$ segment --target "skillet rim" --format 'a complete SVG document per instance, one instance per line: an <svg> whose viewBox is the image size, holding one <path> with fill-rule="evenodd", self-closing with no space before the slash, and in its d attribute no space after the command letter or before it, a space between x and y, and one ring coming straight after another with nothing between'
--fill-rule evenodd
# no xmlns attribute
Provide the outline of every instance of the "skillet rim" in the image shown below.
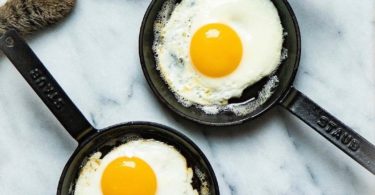
<svg viewBox="0 0 375 195"><path fill-rule="evenodd" d="M301 34L297 18L291 6L287 0L281 0L286 7L288 12L291 17L295 31L297 51L296 52L295 62L293 66L292 74L288 80L286 87L283 88L281 92L276 95L278 97L274 99L271 103L264 107L260 111L255 114L249 114L245 117L241 119L236 120L227 122L211 122L199 119L199 117L193 117L186 114L181 111L177 108L170 104L159 92L154 85L148 72L146 67L148 66L145 61L145 56L143 50L143 46L146 29L146 24L149 17L154 8L154 5L159 1L166 1L164 0L152 0L145 13L141 25L138 43L138 49L141 65L142 71L146 79L149 86L152 90L154 94L161 103L167 106L167 107L178 115L188 120L193 121L199 124L210 126L218 126L216 127L225 126L233 126L242 124L247 121L252 120L259 117L276 105L287 95L294 82L299 67L301 56ZM160 76L159 74L159 78L162 79Z"/></svg>
<svg viewBox="0 0 375 195"><path fill-rule="evenodd" d="M153 130L157 129L161 129L176 136L180 138L184 141L196 151L198 155L203 161L207 170L210 175L208 181L212 181L212 183L210 182L217 195L220 195L220 190L215 172L210 162L207 157L197 144L191 139L189 137L173 128L159 123L147 121L131 121L129 122L121 123L104 128L105 129L95 130L96 132L88 136L83 142L79 143L78 142L78 146L71 155L66 163L62 172L59 179L57 191L56 195L62 195L62 192L64 180L66 178L68 169L71 167L73 161L81 150L85 146L95 139L97 139L102 136L106 133L112 133L109 131L113 131L119 128L127 127L136 128L136 126L146 126L152 128ZM161 130L156 130L159 131ZM180 141L175 141L178 142ZM186 144L181 144L184 145Z"/></svg>

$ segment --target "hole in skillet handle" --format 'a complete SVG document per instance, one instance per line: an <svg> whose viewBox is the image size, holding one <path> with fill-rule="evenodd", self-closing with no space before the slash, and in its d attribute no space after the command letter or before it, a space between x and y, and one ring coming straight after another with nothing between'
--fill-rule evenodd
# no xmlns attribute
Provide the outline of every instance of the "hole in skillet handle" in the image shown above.
<svg viewBox="0 0 375 195"><path fill-rule="evenodd" d="M5 40L5 46L10 48L14 47L14 39L11 37L6 37Z"/></svg>

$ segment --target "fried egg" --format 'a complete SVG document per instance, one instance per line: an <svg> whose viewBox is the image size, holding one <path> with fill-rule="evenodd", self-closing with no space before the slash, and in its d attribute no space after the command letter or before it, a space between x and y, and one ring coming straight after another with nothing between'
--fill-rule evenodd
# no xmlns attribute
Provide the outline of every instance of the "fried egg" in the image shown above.
<svg viewBox="0 0 375 195"><path fill-rule="evenodd" d="M229 99L241 96L244 90L263 78L272 74L278 67L281 61L283 38L283 28L276 8L270 0L183 0L174 7L174 1L165 4L154 27L155 36L153 48L158 70L170 89L184 105L189 106L193 104L206 106L219 105L227 105Z"/></svg>
<svg viewBox="0 0 375 195"><path fill-rule="evenodd" d="M92 155L82 168L78 179L75 186L74 195L156 195L197 195L198 193L192 186L193 171L188 166L185 157L173 147L162 142L151 140L136 140L121 145L114 149L104 156L99 152Z"/></svg>

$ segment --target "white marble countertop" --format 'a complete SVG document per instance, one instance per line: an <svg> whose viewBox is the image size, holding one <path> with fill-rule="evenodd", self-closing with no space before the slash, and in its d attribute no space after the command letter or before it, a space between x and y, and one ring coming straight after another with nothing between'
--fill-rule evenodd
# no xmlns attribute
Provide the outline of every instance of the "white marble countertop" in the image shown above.
<svg viewBox="0 0 375 195"><path fill-rule="evenodd" d="M138 35L142 17L151 0L79 0L73 14L64 22L28 39L32 47L68 94L95 127L100 128L123 122L137 120L146 120L165 124L177 129L187 135L199 145L211 162L217 175L222 194L244 195L253 194L304 194L371 195L375 194L375 177L325 140L307 126L281 108L275 108L262 117L237 127L215 128L207 128L180 118L159 103L146 82L140 67L138 52ZM375 67L374 0L289 0L299 20L303 39L303 48L302 59L296 81L296 87L357 131L371 142L375 144ZM55 194L61 171L77 144L66 132L34 93L7 59L0 56L0 194Z"/></svg>

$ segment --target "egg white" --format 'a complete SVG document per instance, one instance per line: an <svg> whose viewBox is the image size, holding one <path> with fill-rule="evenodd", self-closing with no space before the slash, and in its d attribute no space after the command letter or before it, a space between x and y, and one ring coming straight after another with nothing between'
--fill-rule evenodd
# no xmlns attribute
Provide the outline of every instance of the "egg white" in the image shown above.
<svg viewBox="0 0 375 195"><path fill-rule="evenodd" d="M244 89L274 72L280 64L283 40L283 28L277 10L271 0L182 0L174 9L170 16L167 12L171 10L167 4L165 10L160 13L160 18L155 24L155 39L153 48L157 62L157 66L162 76L170 88L181 102L188 106L192 104L205 105L227 105L230 98L241 96ZM242 60L238 68L232 73L224 77L216 78L207 77L196 71L190 57L190 43L193 35L200 27L210 23L220 23L225 24L233 28L239 36L242 42L243 48L243 55Z"/></svg>
<svg viewBox="0 0 375 195"><path fill-rule="evenodd" d="M136 140L124 144L114 149L102 158L101 159L102 154L98 152L92 155L87 162L82 168L78 179L76 183L74 194L77 195L102 195L101 184L101 177L106 167L114 160L120 157L137 157L145 161L153 170L157 179L157 195L197 195L198 191L194 190L191 184L193 176L193 172L191 168L188 168L185 157L173 147L161 142L153 140Z"/></svg>

